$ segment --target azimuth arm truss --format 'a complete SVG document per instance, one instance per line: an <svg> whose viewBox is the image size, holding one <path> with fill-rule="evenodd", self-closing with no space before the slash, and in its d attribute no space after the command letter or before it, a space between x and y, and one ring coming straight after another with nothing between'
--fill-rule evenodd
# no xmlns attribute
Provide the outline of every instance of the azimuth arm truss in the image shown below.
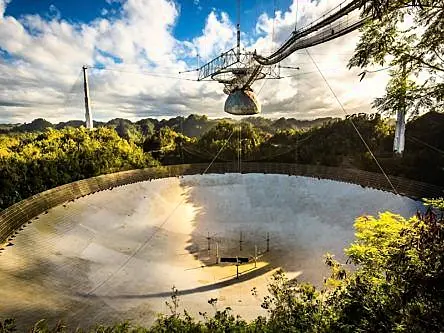
<svg viewBox="0 0 444 333"><path fill-rule="evenodd" d="M258 55L254 55L255 60L262 65L272 65L281 61L297 50L306 48L317 45L342 36L355 30L360 28L366 22L368 18L361 18L358 10L362 2L358 0L352 0L347 5L341 4L319 19L313 22L299 31L294 32L292 36L276 51L268 57ZM331 14L323 19L327 14Z"/></svg>

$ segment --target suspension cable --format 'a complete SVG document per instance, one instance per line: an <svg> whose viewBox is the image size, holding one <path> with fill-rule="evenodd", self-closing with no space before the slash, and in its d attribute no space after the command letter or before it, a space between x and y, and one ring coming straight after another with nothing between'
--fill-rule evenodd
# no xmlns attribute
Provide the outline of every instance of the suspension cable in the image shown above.
<svg viewBox="0 0 444 333"><path fill-rule="evenodd" d="M296 15L295 22L295 26L294 30L295 32L297 31L298 21L298 9L299 5L298 0L294 0L296 1L296 10L295 17Z"/></svg>
<svg viewBox="0 0 444 333"><path fill-rule="evenodd" d="M181 77L171 76L171 75L153 72L149 72L139 71L140 72L133 71L129 71L117 69L109 68L104 68L96 66L89 66L89 68L91 68L104 71L110 71L124 73L132 74L141 75L152 77L157 77L161 78L170 79L182 80L186 81L201 82L198 80Z"/></svg>
<svg viewBox="0 0 444 333"><path fill-rule="evenodd" d="M69 91L65 93L65 98L63 103L62 104L61 108L62 108L64 113L66 113L68 105L68 103L72 100L73 96L72 96L82 76L82 70L80 70L76 79Z"/></svg>
<svg viewBox="0 0 444 333"><path fill-rule="evenodd" d="M233 127L233 130L226 141L225 141L223 145L216 155L215 155L213 159L205 170L202 174L205 174L209 169L215 161L219 155L225 147L226 145L229 141L235 132Z"/></svg>
<svg viewBox="0 0 444 333"><path fill-rule="evenodd" d="M415 137L410 135L406 135L406 139L411 141L414 142L419 143L439 153L444 155L444 151L440 149L439 148L429 144L429 143L423 141Z"/></svg>
<svg viewBox="0 0 444 333"><path fill-rule="evenodd" d="M306 50L306 51L308 55L313 62L322 78L337 101L340 107L352 125L354 129L363 143L367 150L370 154L380 170L384 176L386 178L392 189L395 194L399 194L388 176L367 143L349 115L345 109L343 105L325 77L315 61L307 49Z"/></svg>
<svg viewBox="0 0 444 333"><path fill-rule="evenodd" d="M273 17L272 32L271 41L270 50L270 54L273 53L274 40L275 36L275 31L276 13L276 5L277 7L276 1L278 0L274 0L273 5L274 5L273 12Z"/></svg>
<svg viewBox="0 0 444 333"><path fill-rule="evenodd" d="M70 89L70 90L65 93L65 99L62 105L65 109L67 104L71 98L71 96L75 89L79 81L82 76L82 70L80 70L76 79Z"/></svg>
<svg viewBox="0 0 444 333"><path fill-rule="evenodd" d="M256 95L258 98L260 94L265 85L268 80L263 80L263 83L261 87L258 91Z"/></svg>

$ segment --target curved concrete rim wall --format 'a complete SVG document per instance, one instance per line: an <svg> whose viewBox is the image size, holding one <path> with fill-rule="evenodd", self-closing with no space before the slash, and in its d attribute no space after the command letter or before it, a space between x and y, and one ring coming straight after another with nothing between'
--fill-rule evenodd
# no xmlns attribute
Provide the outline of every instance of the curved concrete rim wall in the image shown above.
<svg viewBox="0 0 444 333"><path fill-rule="evenodd" d="M123 185L155 179L186 175L203 174L210 174L239 173L239 166L235 163L214 163L209 169L207 163L191 164L174 165L132 170L103 175L66 184L32 196L11 206L0 213L0 244L5 242L16 230L21 228L33 218L53 207L57 206L69 201L100 191ZM394 192L385 177L381 174L358 170L323 166L279 163L257 163L242 163L241 173L283 174L312 177L322 179L328 179L355 184L380 190ZM444 188L429 184L393 176L389 176L398 194L415 199L427 197L438 197L443 195Z"/></svg>

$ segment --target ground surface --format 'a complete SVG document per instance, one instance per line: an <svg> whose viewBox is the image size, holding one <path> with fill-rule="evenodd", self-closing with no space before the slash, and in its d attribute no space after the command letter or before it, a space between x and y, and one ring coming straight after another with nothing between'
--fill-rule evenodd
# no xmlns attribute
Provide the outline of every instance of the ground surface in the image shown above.
<svg viewBox="0 0 444 333"><path fill-rule="evenodd" d="M63 319L73 327L81 323L84 327L96 322L109 323L116 320L129 319L141 324L150 324L159 312L169 312L166 305L173 285L180 290L180 304L197 317L199 311L213 313L215 309L206 301L217 297L219 310L229 306L236 312L247 318L264 313L260 306L273 270L278 267L286 269L294 277L320 285L326 273L321 256L328 251L341 258L342 249L353 239L353 221L356 216L388 210L407 216L413 215L419 206L417 202L385 192L332 181L293 176L252 174L244 175L230 174L223 175L187 176L183 178L171 178L129 185L102 192L53 208L46 214L42 214L17 235L13 242L0 256L0 313L2 317L15 316L22 325L29 325L40 318ZM256 269L253 263L240 266L241 278L236 280L236 267L231 265L216 265L216 246L220 256L254 257L256 246L259 257ZM257 296L250 292L253 287L257 287ZM269 235L269 252L265 252Z"/></svg>

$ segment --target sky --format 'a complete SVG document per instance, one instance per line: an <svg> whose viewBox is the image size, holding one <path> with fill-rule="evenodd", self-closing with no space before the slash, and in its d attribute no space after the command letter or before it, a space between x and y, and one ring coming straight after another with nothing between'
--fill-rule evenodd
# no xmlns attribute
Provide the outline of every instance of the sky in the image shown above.
<svg viewBox="0 0 444 333"><path fill-rule="evenodd" d="M0 123L18 123L29 122L36 118L44 118L54 123L74 119L84 119L81 67L88 64L93 119L104 121L119 117L136 120L148 117L165 118L195 114L205 114L212 118L230 116L222 111L227 96L223 93L223 85L216 82L197 82L184 79L197 79L197 72L182 74L178 72L196 68L198 53L201 65L236 45L237 0L0 0ZM281 65L299 67L299 70L281 69L281 75L287 78L254 82L253 87L262 106L262 116L271 118L290 117L301 119L344 116L344 113L305 50L299 50L283 61ZM241 0L242 47L266 55L283 43L297 26L303 26L337 5L343 0ZM358 75L363 69L348 70L346 65L359 39L359 31L308 49L314 60L348 113L375 112L371 108L372 99L383 95L388 73L380 72L369 75L360 83Z"/></svg>

